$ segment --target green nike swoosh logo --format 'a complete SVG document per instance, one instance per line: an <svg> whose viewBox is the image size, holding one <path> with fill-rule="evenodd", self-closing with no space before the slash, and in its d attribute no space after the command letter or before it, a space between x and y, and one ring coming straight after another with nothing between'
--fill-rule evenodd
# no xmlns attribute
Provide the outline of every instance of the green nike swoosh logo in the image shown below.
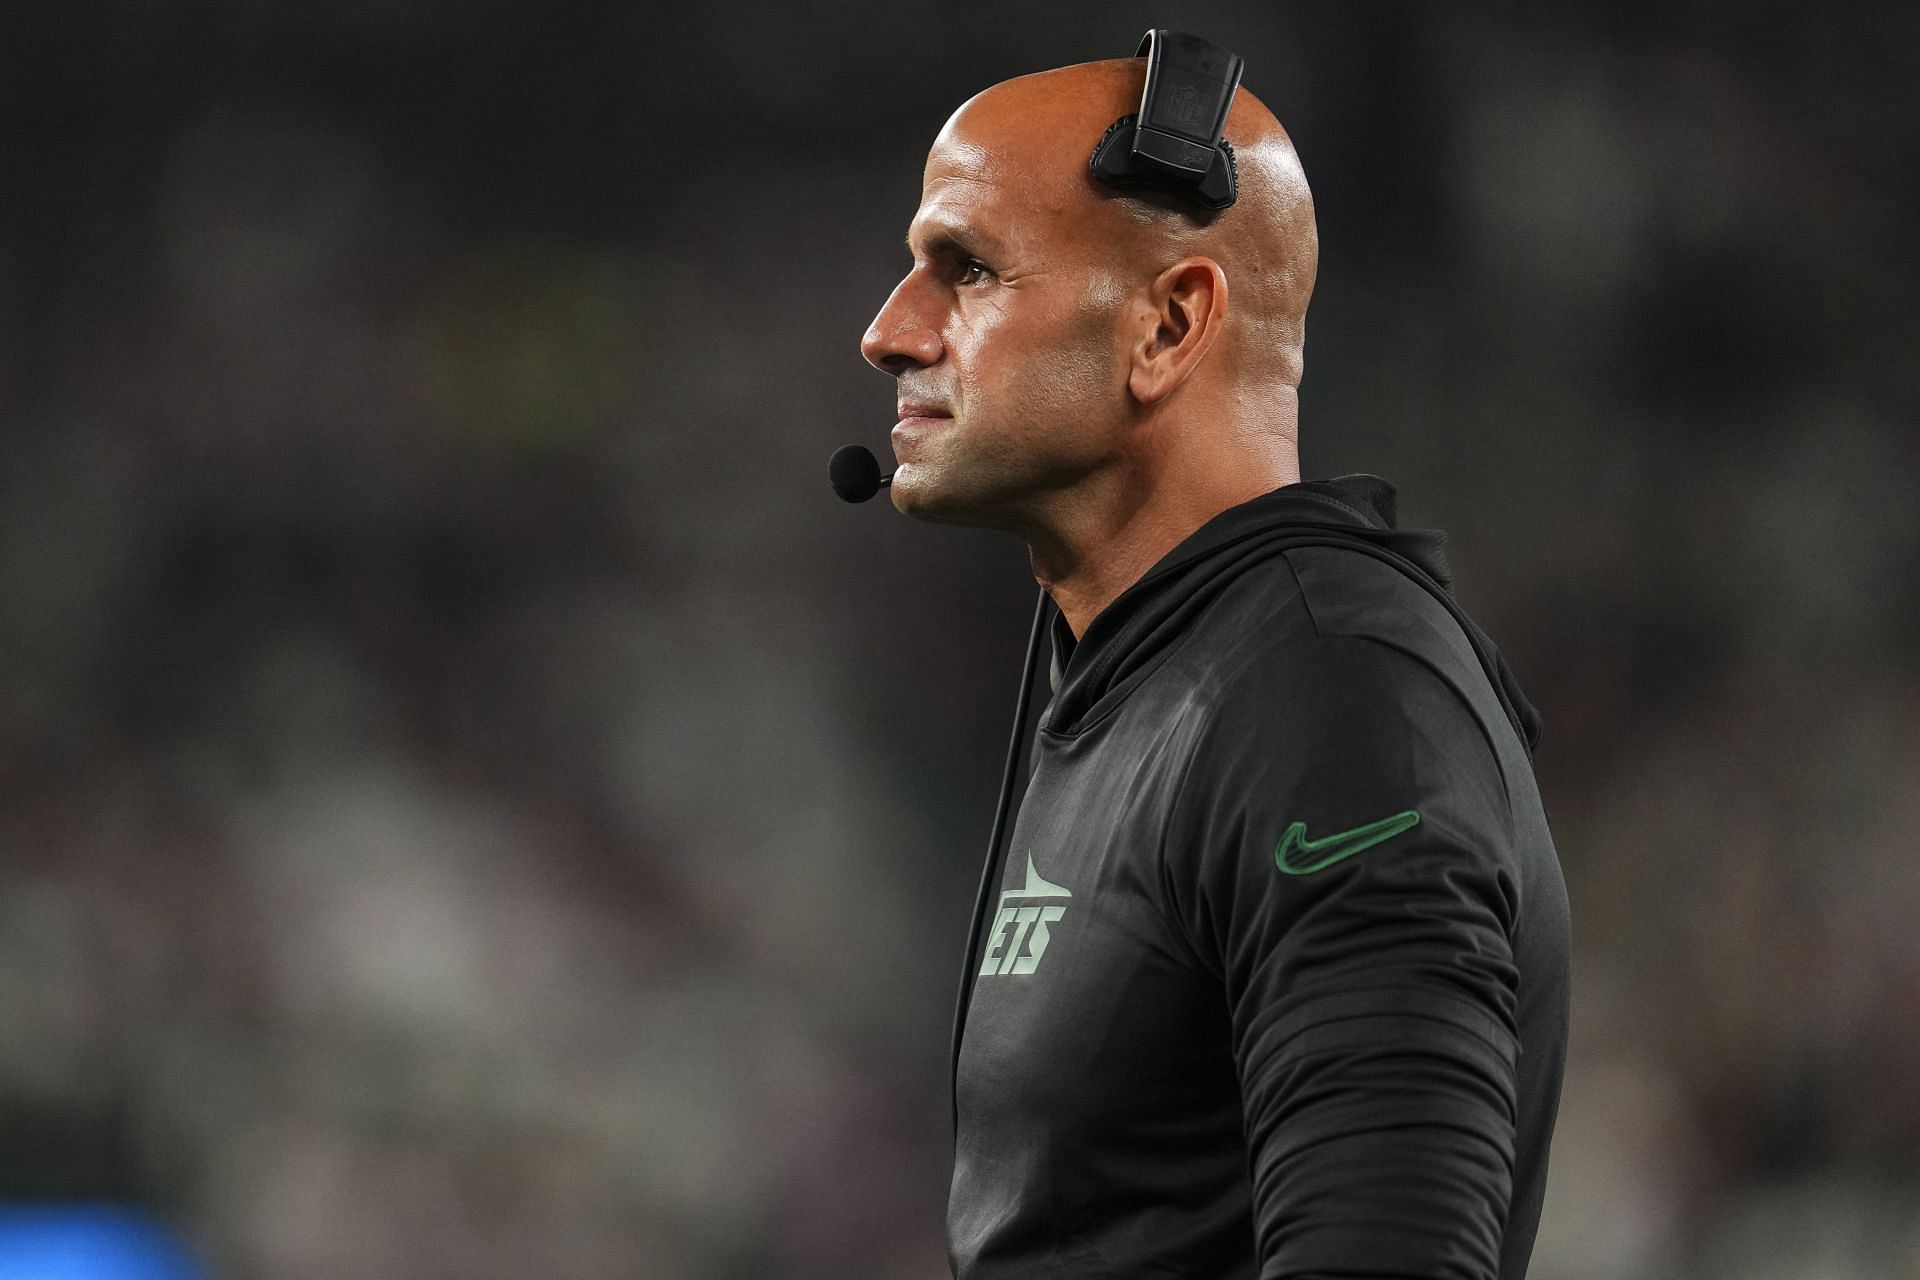
<svg viewBox="0 0 1920 1280"><path fill-rule="evenodd" d="M1386 840L1417 825L1420 819L1417 811L1407 810L1344 832L1314 840L1306 839L1306 823L1297 820L1286 829L1274 853L1275 864L1281 872L1291 875L1305 875L1316 872ZM1302 865L1293 861L1295 853L1312 859Z"/></svg>

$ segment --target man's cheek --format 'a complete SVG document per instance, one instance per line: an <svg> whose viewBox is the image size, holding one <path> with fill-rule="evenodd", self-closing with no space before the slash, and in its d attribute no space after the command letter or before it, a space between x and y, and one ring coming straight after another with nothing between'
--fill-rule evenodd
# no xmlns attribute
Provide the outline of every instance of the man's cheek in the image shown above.
<svg viewBox="0 0 1920 1280"><path fill-rule="evenodd" d="M1016 318L999 302L984 300L960 318L956 339L974 362L999 360L1013 357L1023 341Z"/></svg>

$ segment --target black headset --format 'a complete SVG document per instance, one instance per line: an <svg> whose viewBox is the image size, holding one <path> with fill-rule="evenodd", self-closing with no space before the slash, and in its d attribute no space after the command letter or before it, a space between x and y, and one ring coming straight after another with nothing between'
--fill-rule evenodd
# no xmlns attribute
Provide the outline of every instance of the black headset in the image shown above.
<svg viewBox="0 0 1920 1280"><path fill-rule="evenodd" d="M1145 34L1135 54L1149 59L1139 112L1122 116L1110 125L1090 156L1089 169L1096 180L1122 191L1156 189L1214 212L1230 207L1237 199L1237 171L1233 148L1220 135L1244 70L1244 59L1199 36L1154 28Z"/></svg>

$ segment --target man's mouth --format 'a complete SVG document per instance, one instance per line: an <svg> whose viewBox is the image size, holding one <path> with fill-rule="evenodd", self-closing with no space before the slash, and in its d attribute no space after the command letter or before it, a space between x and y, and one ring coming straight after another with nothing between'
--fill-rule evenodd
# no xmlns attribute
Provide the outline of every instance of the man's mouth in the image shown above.
<svg viewBox="0 0 1920 1280"><path fill-rule="evenodd" d="M903 402L898 405L899 419L891 431L891 438L896 459L903 466L917 462L922 444L930 437L943 431L946 425L953 420L949 411L939 406L922 402Z"/></svg>

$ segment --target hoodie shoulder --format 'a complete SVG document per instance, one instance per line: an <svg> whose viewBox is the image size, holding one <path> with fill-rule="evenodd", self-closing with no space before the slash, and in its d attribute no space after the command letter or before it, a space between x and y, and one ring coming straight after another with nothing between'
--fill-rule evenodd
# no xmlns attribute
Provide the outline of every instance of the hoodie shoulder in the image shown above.
<svg viewBox="0 0 1920 1280"><path fill-rule="evenodd" d="M1480 665L1470 642L1450 610L1427 589L1390 564L1362 553L1334 546L1291 547L1283 553L1298 584L1302 602L1318 636L1365 636L1395 646L1445 671L1477 671Z"/></svg>
<svg viewBox="0 0 1920 1280"><path fill-rule="evenodd" d="M1347 636L1370 639L1399 650L1421 662L1450 687L1471 708L1490 742L1519 731L1497 697L1472 642L1452 611L1424 587L1383 561L1339 547L1291 548L1284 553L1298 583L1301 600L1317 637Z"/></svg>

